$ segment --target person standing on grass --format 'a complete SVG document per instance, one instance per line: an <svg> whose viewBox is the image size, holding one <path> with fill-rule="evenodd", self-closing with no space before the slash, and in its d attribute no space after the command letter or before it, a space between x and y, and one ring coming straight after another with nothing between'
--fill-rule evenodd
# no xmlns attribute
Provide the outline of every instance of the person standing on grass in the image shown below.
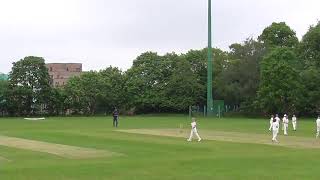
<svg viewBox="0 0 320 180"><path fill-rule="evenodd" d="M273 143L274 142L278 142L277 137L279 130L279 121L278 123L276 119L273 119L272 128L273 135L272 138Z"/></svg>
<svg viewBox="0 0 320 180"><path fill-rule="evenodd" d="M269 131L273 130L272 129L272 124L274 119L274 115L271 115L270 122L269 120L270 124Z"/></svg>
<svg viewBox="0 0 320 180"><path fill-rule="evenodd" d="M286 114L285 114L283 118L283 127L284 135L288 135L287 131L288 129L289 120Z"/></svg>
<svg viewBox="0 0 320 180"><path fill-rule="evenodd" d="M193 116L191 126L192 128L190 134L190 135L187 141L191 141L193 136L194 133L197 137L199 142L200 140L201 142L201 137L199 135L197 131L196 122L196 120Z"/></svg>
<svg viewBox="0 0 320 180"><path fill-rule="evenodd" d="M277 123L279 124L278 127L280 127L280 119L277 113L275 118Z"/></svg>
<svg viewBox="0 0 320 180"><path fill-rule="evenodd" d="M118 108L115 108L112 115L113 115L113 127L118 127L118 123L119 113L117 109Z"/></svg>
<svg viewBox="0 0 320 180"><path fill-rule="evenodd" d="M318 138L320 133L320 117L319 115L316 121L316 127L317 133L316 134L316 138Z"/></svg>
<svg viewBox="0 0 320 180"><path fill-rule="evenodd" d="M293 114L292 119L293 130L296 131L297 125L297 119L295 115L294 116Z"/></svg>

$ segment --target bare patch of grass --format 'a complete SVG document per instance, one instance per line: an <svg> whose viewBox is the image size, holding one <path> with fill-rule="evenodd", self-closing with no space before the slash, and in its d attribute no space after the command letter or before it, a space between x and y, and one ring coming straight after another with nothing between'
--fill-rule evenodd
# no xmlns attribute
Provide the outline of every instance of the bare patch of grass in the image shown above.
<svg viewBox="0 0 320 180"><path fill-rule="evenodd" d="M104 150L99 150L92 148L85 148L81 147L58 144L57 144L45 142L40 141L30 140L19 138L3 136L0 136L0 145L15 148L34 151L47 153L67 158L74 159L85 159L89 158L108 157L119 155L121 155L121 154L108 151Z"/></svg>

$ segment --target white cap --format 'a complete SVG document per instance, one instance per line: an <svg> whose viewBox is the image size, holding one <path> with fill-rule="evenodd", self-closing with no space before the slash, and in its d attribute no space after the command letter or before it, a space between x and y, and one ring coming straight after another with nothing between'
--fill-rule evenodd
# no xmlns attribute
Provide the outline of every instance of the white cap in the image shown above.
<svg viewBox="0 0 320 180"><path fill-rule="evenodd" d="M284 116L287 116L285 113Z"/></svg>

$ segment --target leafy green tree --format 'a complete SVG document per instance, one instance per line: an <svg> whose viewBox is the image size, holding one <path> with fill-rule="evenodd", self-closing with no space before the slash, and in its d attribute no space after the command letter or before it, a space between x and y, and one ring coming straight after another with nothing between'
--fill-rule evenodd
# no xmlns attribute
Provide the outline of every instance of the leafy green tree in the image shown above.
<svg viewBox="0 0 320 180"><path fill-rule="evenodd" d="M320 66L320 22L317 22L319 23L315 26L311 26L309 29L309 30L303 37L299 47L299 52L300 58L304 60L306 66L312 66L314 65L319 68Z"/></svg>
<svg viewBox="0 0 320 180"><path fill-rule="evenodd" d="M94 114L97 106L98 99L102 97L103 90L102 83L102 79L99 73L92 71L84 73L79 77L74 77L68 81L67 85L65 86L65 90L68 97L65 102L66 104L70 104L72 110L76 113L83 113L88 115L90 114Z"/></svg>
<svg viewBox="0 0 320 180"><path fill-rule="evenodd" d="M193 73L191 64L183 59L179 58L176 63L172 74L165 85L162 98L166 100L161 105L162 108L170 109L176 111L186 111L190 105L199 104L198 100L201 96L205 90L205 86L198 81L200 75Z"/></svg>
<svg viewBox="0 0 320 180"><path fill-rule="evenodd" d="M186 61L190 63L191 67L191 69L195 74L197 77L197 83L201 84L201 85L206 87L207 85L207 49L205 48L206 49L196 50L191 50L181 57L187 60ZM214 99L223 99L223 96L217 90L218 82L217 82L221 73L228 67L229 62L228 53L219 49L214 48L213 51L213 88ZM206 89L202 89L202 93L201 96L198 96L197 104L200 105L206 105Z"/></svg>
<svg viewBox="0 0 320 180"><path fill-rule="evenodd" d="M124 88L125 84L125 78L122 71L117 68L111 67L111 66L99 72L100 76L102 79L101 83L103 84L100 86L104 89L99 89L102 91L101 96L101 97L98 102L98 106L101 112L102 111L107 112L109 113L113 111L114 107L116 107L119 109L125 109L126 105L127 95Z"/></svg>
<svg viewBox="0 0 320 180"><path fill-rule="evenodd" d="M320 48L319 44L320 40L320 22L315 26L311 26L308 31L303 37L298 49L299 58L305 63L301 63L304 65L301 75L302 80L305 90L303 91L304 95L304 114L311 114L320 113L320 101L319 103L320 95L320 73L319 69L320 65Z"/></svg>
<svg viewBox="0 0 320 180"><path fill-rule="evenodd" d="M272 112L293 113L298 111L301 103L302 97L302 91L303 87L301 81L298 70L297 71L298 62L297 58L295 54L291 49L285 48L276 48L266 56L263 60L261 64L261 77L260 84L258 92L258 104L262 111L271 113Z"/></svg>
<svg viewBox="0 0 320 180"><path fill-rule="evenodd" d="M270 49L277 47L283 47L296 48L299 42L295 32L284 22L279 22L281 23L273 23L268 27L264 29L262 34L260 35L258 39L265 44L266 47Z"/></svg>
<svg viewBox="0 0 320 180"><path fill-rule="evenodd" d="M50 92L50 96L48 100L48 103L47 108L48 114L53 115L59 115L64 114L67 108L68 107L66 102L67 96L63 88L52 88Z"/></svg>
<svg viewBox="0 0 320 180"><path fill-rule="evenodd" d="M160 93L163 91L164 86L172 72L172 64L179 55L173 54L168 54L162 57L152 52L146 52L137 57L135 61L134 59L133 65L126 73L126 81L125 86L129 101L128 106L135 109L139 112L157 112L161 111L160 106L162 102L163 98Z"/></svg>
<svg viewBox="0 0 320 180"><path fill-rule="evenodd" d="M69 80L67 84L64 89L66 96L64 99L65 108L69 108L75 113L81 113L91 115L98 113L103 113L112 111L114 107L122 108L126 98L124 91L124 81L122 73L119 69L110 67L98 72L93 71L84 73L79 77L75 77Z"/></svg>
<svg viewBox="0 0 320 180"><path fill-rule="evenodd" d="M230 46L229 61L225 69L219 75L216 80L217 84L216 89L217 93L224 99L226 104L240 106L244 110L248 111L252 111L255 107L252 107L253 101L255 100L257 91L259 86L260 76L260 63L262 59L265 54L265 49L263 44L252 39L248 39L242 44L233 44Z"/></svg>
<svg viewBox="0 0 320 180"><path fill-rule="evenodd" d="M314 66L309 66L308 68L302 71L301 76L303 84L304 89L302 93L303 97L304 97L302 102L301 102L303 109L302 109L304 114L310 115L319 114L320 112L320 69Z"/></svg>
<svg viewBox="0 0 320 180"><path fill-rule="evenodd" d="M8 90L8 82L5 80L0 80L0 114L2 114L6 111L7 107L7 104L6 93Z"/></svg>
<svg viewBox="0 0 320 180"><path fill-rule="evenodd" d="M8 101L10 108L10 112L19 115L28 115L38 113L42 110L42 106L46 104L50 94L49 76L47 68L46 68L44 59L40 57L29 56L24 58L17 62L13 63L12 70L9 75L9 84Z"/></svg>

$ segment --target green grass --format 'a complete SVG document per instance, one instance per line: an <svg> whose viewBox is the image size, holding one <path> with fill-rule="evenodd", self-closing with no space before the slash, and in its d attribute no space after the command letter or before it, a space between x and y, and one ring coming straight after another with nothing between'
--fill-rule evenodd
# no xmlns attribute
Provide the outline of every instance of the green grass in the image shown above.
<svg viewBox="0 0 320 180"><path fill-rule="evenodd" d="M103 179L112 180L186 180L202 179L206 180L217 179L248 180L252 179L269 180L319 179L320 155L320 149L298 149L267 145L234 143L215 141L208 141L187 143L185 138L165 137L124 133L113 131L111 117L80 117L60 118L49 118L44 121L27 121L20 118L0 118L0 135L16 137L62 144L106 150L125 154L120 156L106 158L73 160L64 158L49 154L0 146L0 156L8 159L11 161L0 160L0 180L9 180L99 180ZM213 119L199 118L198 127L201 136L201 129L264 134L268 133L269 119L253 119L237 118ZM181 123L185 128L189 128L190 119L184 116L168 115L170 116L149 116L121 117L119 129L126 129L179 128ZM298 132L289 131L291 136L314 137L315 121L310 119L298 121Z"/></svg>

